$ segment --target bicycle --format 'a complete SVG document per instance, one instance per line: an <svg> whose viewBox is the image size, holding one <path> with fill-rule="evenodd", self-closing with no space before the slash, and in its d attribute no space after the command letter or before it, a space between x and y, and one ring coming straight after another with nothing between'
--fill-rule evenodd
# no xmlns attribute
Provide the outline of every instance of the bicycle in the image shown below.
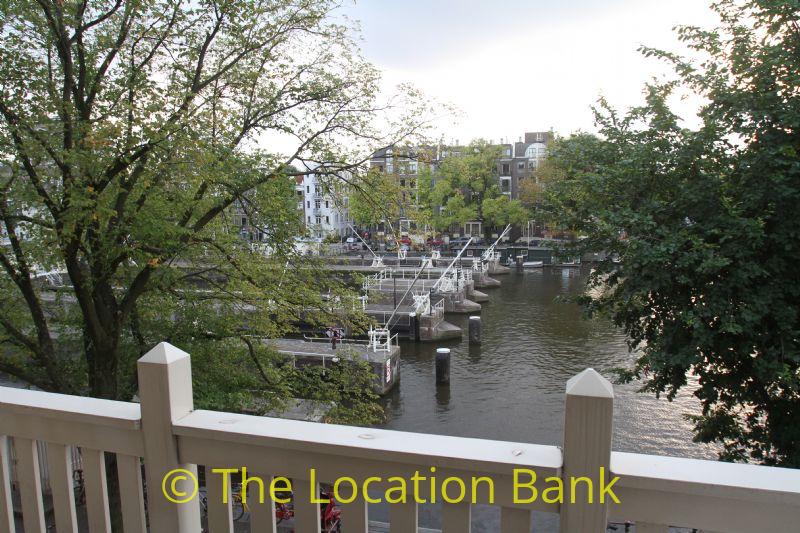
<svg viewBox="0 0 800 533"><path fill-rule="evenodd" d="M320 498L329 500L330 501L320 508L320 523L322 533L340 533L341 529L341 511L332 495L328 491L320 490ZM276 525L295 517L294 511L293 495L290 491L287 495L281 495L281 499L290 499L285 503L276 502L275 507Z"/></svg>
<svg viewBox="0 0 800 533"><path fill-rule="evenodd" d="M73 472L73 486L75 494L75 504L81 506L86 504L86 495L85 482L83 473L83 469L74 469Z"/></svg>

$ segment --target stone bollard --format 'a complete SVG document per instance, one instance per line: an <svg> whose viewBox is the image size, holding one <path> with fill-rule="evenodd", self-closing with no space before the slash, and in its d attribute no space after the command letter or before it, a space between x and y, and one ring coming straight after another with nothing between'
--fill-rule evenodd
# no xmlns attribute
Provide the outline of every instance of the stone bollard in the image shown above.
<svg viewBox="0 0 800 533"><path fill-rule="evenodd" d="M449 384L450 380L450 360L451 350L447 348L438 348L436 352L435 368L436 374L436 385L445 384Z"/></svg>
<svg viewBox="0 0 800 533"><path fill-rule="evenodd" d="M482 333L481 316L469 316L469 343L478 345L482 343Z"/></svg>

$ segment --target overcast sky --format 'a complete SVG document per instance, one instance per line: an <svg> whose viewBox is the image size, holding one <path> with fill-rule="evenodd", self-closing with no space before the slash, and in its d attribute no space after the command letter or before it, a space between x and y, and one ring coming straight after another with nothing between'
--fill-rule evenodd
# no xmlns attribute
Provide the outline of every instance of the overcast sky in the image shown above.
<svg viewBox="0 0 800 533"><path fill-rule="evenodd" d="M466 141L476 137L515 140L525 132L551 129L564 135L577 130L594 131L590 107L602 93L618 108L640 104L643 83L666 70L657 60L643 58L636 50L642 44L678 51L683 50L672 29L676 24L711 25L715 20L705 0L361 0L344 8L348 16L361 22L363 55L383 71L388 85L409 81L433 98L452 103L463 112L458 125L442 125L446 140Z"/></svg>

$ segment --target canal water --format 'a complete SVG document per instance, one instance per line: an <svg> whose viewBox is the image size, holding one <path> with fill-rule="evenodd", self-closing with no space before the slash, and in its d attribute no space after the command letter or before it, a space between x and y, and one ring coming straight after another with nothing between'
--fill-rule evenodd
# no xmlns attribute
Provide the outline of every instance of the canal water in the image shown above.
<svg viewBox="0 0 800 533"><path fill-rule="evenodd" d="M434 344L402 343L401 382L385 400L387 417L385 428L417 432L554 445L562 445L564 395L566 380L590 366L612 380L612 368L630 365L635 357L628 349L622 332L604 319L586 320L578 306L563 300L582 291L586 273L576 269L555 269L546 268L500 276L502 287L485 291L491 298L482 308L483 342L482 346L469 346L467 336L467 316L446 315L446 320L463 327L464 340ZM691 425L682 415L699 411L699 402L686 392L672 402L639 392L635 384L615 386L614 451L715 459L715 449L691 442ZM439 346L452 349L450 385L436 387L435 382L435 351ZM498 531L499 510L477 507L473 512L473 531ZM423 505L420 514L421 526L438 528L439 513ZM534 514L537 531L558 530L555 516ZM374 509L375 514L384 514L385 509Z"/></svg>

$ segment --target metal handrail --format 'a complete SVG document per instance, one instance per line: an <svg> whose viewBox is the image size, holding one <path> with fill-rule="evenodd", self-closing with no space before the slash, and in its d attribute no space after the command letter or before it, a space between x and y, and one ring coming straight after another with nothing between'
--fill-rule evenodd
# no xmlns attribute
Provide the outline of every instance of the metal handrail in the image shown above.
<svg viewBox="0 0 800 533"><path fill-rule="evenodd" d="M453 259L445 271L439 279L431 289L435 291L442 282L458 260L466 249L472 242L473 238L470 237L465 245Z"/></svg>

